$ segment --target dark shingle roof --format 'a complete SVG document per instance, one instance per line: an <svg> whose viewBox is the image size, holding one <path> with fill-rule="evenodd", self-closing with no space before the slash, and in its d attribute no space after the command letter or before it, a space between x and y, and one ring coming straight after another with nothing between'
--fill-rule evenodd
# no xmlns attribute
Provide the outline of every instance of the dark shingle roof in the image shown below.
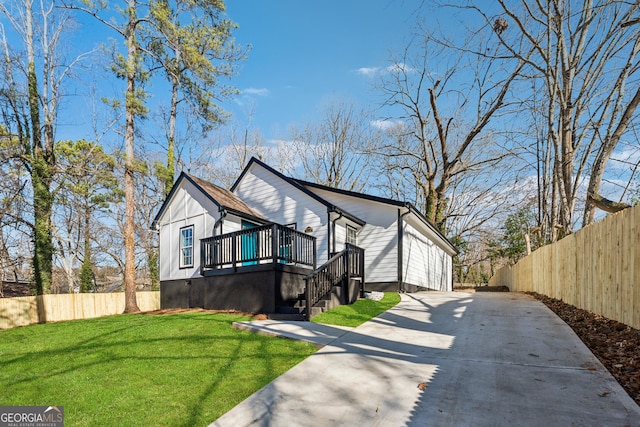
<svg viewBox="0 0 640 427"><path fill-rule="evenodd" d="M220 208L231 211L240 216L250 218L259 222L268 222L265 218L247 205L240 198L230 191L202 179L183 172L182 172L176 181L171 191L168 195L151 225L151 229L157 229L157 224L161 216L162 216L179 185L181 181L185 179L192 183L197 188L205 194L212 202Z"/></svg>
<svg viewBox="0 0 640 427"><path fill-rule="evenodd" d="M221 206L235 211L259 218L263 218L261 215L252 209L238 197L233 193L223 188L202 179L189 174L186 174L192 181Z"/></svg>

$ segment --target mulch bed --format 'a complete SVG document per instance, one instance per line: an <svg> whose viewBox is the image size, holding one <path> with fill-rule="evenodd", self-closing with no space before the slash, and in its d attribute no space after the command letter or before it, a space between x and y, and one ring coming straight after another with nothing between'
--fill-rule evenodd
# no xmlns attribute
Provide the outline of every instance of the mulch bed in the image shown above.
<svg viewBox="0 0 640 427"><path fill-rule="evenodd" d="M543 303L573 329L576 334L609 371L634 401L640 405L640 330L631 327L621 323L573 306L556 299L535 293L528 293Z"/></svg>

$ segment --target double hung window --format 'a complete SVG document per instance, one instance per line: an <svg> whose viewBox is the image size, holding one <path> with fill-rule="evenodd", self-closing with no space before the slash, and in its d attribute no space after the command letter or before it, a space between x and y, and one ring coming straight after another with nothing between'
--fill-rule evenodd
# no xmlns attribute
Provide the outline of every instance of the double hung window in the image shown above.
<svg viewBox="0 0 640 427"><path fill-rule="evenodd" d="M194 227L195 226L191 225L180 229L180 268L186 268L193 267L194 259L194 243L193 241Z"/></svg>
<svg viewBox="0 0 640 427"><path fill-rule="evenodd" d="M346 228L346 243L348 244L357 245L357 229L351 226L347 225Z"/></svg>

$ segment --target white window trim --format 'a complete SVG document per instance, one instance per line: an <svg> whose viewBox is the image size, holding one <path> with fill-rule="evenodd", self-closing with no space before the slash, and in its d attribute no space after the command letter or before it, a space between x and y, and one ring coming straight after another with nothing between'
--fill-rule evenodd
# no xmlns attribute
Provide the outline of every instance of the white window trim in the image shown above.
<svg viewBox="0 0 640 427"><path fill-rule="evenodd" d="M194 225L190 225L180 228L179 243L179 269L192 268L194 265L194 258L195 254L194 239L195 234L194 231ZM189 229L191 230L191 245L187 246L183 246L183 231ZM191 250L191 264L185 264L184 261L183 250L188 249L189 247Z"/></svg>
<svg viewBox="0 0 640 427"><path fill-rule="evenodd" d="M346 243L351 244L355 246L357 246L357 229L347 224L346 223L345 242ZM350 233L352 233L353 238L353 242L350 241Z"/></svg>

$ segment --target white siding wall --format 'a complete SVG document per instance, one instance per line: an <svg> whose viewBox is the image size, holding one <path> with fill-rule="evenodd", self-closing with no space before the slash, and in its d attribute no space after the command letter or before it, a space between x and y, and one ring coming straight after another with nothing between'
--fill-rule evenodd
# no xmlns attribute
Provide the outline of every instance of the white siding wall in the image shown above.
<svg viewBox="0 0 640 427"><path fill-rule="evenodd" d="M421 232L417 230L418 224L413 225L408 221L404 223L403 246L403 281L415 285L420 286L439 291L452 291L452 260L451 256L429 239Z"/></svg>
<svg viewBox="0 0 640 427"><path fill-rule="evenodd" d="M365 269L367 282L392 282L397 281L397 262L398 258L397 243L397 219L398 211L396 207L364 199L334 193L314 188L312 191L351 214L368 222L357 236L358 246L365 249ZM345 234L345 227L339 227L336 234L336 249L344 248Z"/></svg>
<svg viewBox="0 0 640 427"><path fill-rule="evenodd" d="M222 224L222 228L216 231L216 234L225 234L230 233L241 230L242 219L234 215L227 215L223 220Z"/></svg>
<svg viewBox="0 0 640 427"><path fill-rule="evenodd" d="M328 258L329 249L328 244L327 207L303 192L297 189L257 164L254 164L247 172L235 188L235 194L253 209L269 220L281 224L296 223L298 231L304 231L306 227L310 227L314 230L308 234L316 237L318 265L324 263Z"/></svg>
<svg viewBox="0 0 640 427"><path fill-rule="evenodd" d="M200 239L211 236L215 222L219 216L218 207L200 191L195 188L186 178L177 190L159 221L160 277L160 281L184 279L200 275ZM194 224L194 264L192 268L179 269L180 243L180 228Z"/></svg>
<svg viewBox="0 0 640 427"><path fill-rule="evenodd" d="M343 251L345 247L346 237L346 222L338 220L335 226L336 227L335 234L335 252ZM334 245L332 241L331 247L332 245L331 251L333 252Z"/></svg>

